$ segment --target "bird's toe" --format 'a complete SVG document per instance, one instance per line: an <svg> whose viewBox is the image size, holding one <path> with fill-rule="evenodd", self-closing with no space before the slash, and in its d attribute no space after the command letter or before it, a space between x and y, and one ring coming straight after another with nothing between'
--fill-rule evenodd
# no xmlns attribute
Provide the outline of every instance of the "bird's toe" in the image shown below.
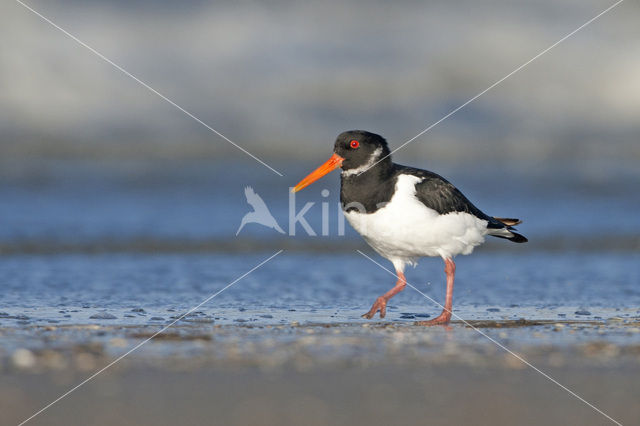
<svg viewBox="0 0 640 426"><path fill-rule="evenodd" d="M386 314L386 301L383 297L379 297L374 303L370 310L366 313L361 316L364 318L369 319L373 318L378 311L380 312L380 318L384 318Z"/></svg>

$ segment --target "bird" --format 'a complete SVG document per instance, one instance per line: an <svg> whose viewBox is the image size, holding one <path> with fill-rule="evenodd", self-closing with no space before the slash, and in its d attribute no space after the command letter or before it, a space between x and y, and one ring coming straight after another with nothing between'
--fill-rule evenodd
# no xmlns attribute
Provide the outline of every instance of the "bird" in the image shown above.
<svg viewBox="0 0 640 426"><path fill-rule="evenodd" d="M245 214L237 231L236 236L238 235L244 226L248 223L257 223L273 229L282 234L286 233L281 228L260 196L254 191L252 187L248 186L244 190L247 203L253 207L253 211Z"/></svg>
<svg viewBox="0 0 640 426"><path fill-rule="evenodd" d="M415 265L421 257L441 257L445 263L446 285L445 305L439 316L427 321L417 321L419 325L445 325L451 323L453 292L456 267L454 260L455 255L468 255L489 236L501 238L517 243L528 242L527 238L516 232L514 226L521 223L520 219L492 217L484 213L463 195L456 187L443 177L433 172L394 163L386 140L380 135L362 130L352 130L341 133L336 139L332 156L323 164L300 181L291 191L297 192L334 170L341 168L340 200L343 213L349 223L377 253L391 262L395 268L397 280L394 287L376 299L370 310L361 316L370 320L379 312L381 318L385 318L387 302L406 287L407 281L404 272L406 265Z"/></svg>

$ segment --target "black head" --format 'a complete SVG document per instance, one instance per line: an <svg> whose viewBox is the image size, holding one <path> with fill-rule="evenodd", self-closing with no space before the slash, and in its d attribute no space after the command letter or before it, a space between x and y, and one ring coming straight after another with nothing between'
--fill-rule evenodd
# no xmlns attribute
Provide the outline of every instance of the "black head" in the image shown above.
<svg viewBox="0 0 640 426"><path fill-rule="evenodd" d="M344 172L355 171L362 172L383 158L389 155L390 153L386 140L382 137L376 134L361 130L350 130L342 133L337 137L334 148L334 152L344 159L341 166Z"/></svg>
<svg viewBox="0 0 640 426"><path fill-rule="evenodd" d="M299 191L337 168L341 167L343 171L341 176L352 179L376 165L375 169L379 175L389 170L391 163L390 152L385 139L378 135L369 132L358 130L354 130L341 133L336 140L334 150L334 154L323 164L298 183L292 190L294 192ZM364 176L371 176L370 172Z"/></svg>

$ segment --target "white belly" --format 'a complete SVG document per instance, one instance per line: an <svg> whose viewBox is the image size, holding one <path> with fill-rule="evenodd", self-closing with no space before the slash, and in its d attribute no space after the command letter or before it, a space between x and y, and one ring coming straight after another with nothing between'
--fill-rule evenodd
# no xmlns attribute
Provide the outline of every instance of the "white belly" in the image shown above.
<svg viewBox="0 0 640 426"><path fill-rule="evenodd" d="M396 267L402 268L406 262L414 264L417 258L427 256L439 256L445 259L460 254L470 254L474 247L484 242L484 238L487 234L487 221L482 220L471 214L458 212L442 215L426 206L415 197L415 185L421 178L402 174L398 179L393 197L389 203L375 212L369 214L353 210L344 214L349 222L377 252L393 262Z"/></svg>

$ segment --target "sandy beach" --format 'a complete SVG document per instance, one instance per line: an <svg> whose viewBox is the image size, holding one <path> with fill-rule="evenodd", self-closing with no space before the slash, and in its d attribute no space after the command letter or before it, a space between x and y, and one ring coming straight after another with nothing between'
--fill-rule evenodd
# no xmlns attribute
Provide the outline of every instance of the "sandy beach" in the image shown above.
<svg viewBox="0 0 640 426"><path fill-rule="evenodd" d="M640 389L640 321L615 319L607 321L489 321L455 322L449 327L426 328L407 323L390 322L318 324L248 325L176 324L29 422L34 425L94 424L169 425L177 424L252 425L308 425L461 424L496 425L580 424L597 425L614 423L480 334L493 338L622 424L636 424L640 411L637 396ZM0 424L17 424L159 330L157 326L86 326L37 326L27 330L5 327L0 332L5 341L17 341L30 335L32 350L1 351L3 371L0 380Z"/></svg>
<svg viewBox="0 0 640 426"><path fill-rule="evenodd" d="M634 1L407 1L253 2L55 1L17 0L0 4L0 426L188 426L590 425L640 425L640 62L640 7ZM362 319L382 294L395 294L397 260L436 254L404 269L408 286L387 302L385 318ZM342 211L350 199L366 206L372 234L351 227ZM291 190L331 155L328 167L342 166L298 193ZM455 314L449 326L426 327L415 324L437 318L444 305ZM529 239L525 245L500 240L514 231ZM352 132L335 146L336 136L353 128L375 133ZM487 233L487 243L466 254ZM464 196L431 173L443 176Z"/></svg>

